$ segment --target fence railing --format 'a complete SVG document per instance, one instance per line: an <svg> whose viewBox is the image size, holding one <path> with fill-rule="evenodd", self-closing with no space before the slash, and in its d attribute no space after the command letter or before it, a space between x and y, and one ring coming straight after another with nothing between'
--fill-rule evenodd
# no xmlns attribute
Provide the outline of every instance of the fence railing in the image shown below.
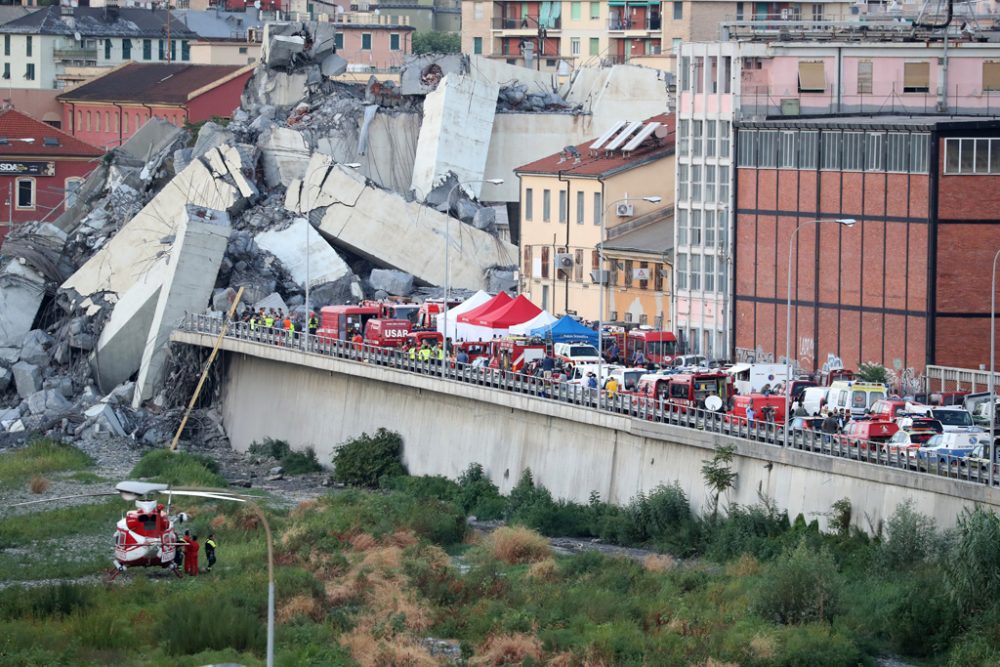
<svg viewBox="0 0 1000 667"><path fill-rule="evenodd" d="M409 354L398 349L366 345L307 333L254 326L244 322L232 322L225 337L265 345L286 348L305 355L318 355L391 368L411 373L555 401L622 416L749 440L776 447L785 447L785 425L757 420L751 422L725 413L665 402L663 398L653 399L620 392L611 393L555 379L445 360L410 358ZM939 454L913 447L897 447L889 443L864 440L842 434L831 434L793 428L788 432L787 447L810 453L847 459L863 464L890 467L921 475L925 474L946 477L965 482L987 484L990 477L988 464L958 456ZM223 319L207 315L187 314L179 330L218 336L223 324ZM1000 467L993 463L993 484L1000 484Z"/></svg>

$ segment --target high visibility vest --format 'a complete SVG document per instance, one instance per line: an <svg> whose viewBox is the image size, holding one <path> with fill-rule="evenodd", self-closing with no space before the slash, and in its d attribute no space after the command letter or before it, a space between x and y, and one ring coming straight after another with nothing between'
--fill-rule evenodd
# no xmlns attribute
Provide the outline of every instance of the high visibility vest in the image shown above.
<svg viewBox="0 0 1000 667"><path fill-rule="evenodd" d="M445 357L443 348L438 348L437 353L437 359L440 360L444 360Z"/></svg>
<svg viewBox="0 0 1000 667"><path fill-rule="evenodd" d="M311 330L312 329L318 328L318 320L314 317L309 320L308 326Z"/></svg>
<svg viewBox="0 0 1000 667"><path fill-rule="evenodd" d="M257 326L257 319L252 317L249 321L249 326L251 330L255 330Z"/></svg>
<svg viewBox="0 0 1000 667"><path fill-rule="evenodd" d="M294 322L289 322L288 325L288 331L293 332L295 332L295 327Z"/></svg>
<svg viewBox="0 0 1000 667"><path fill-rule="evenodd" d="M274 318L270 316L268 316L264 318L264 325L269 328L273 327L274 322Z"/></svg>
<svg viewBox="0 0 1000 667"><path fill-rule="evenodd" d="M431 350L428 348L421 348L418 354L421 361L426 361L431 359Z"/></svg>
<svg viewBox="0 0 1000 667"><path fill-rule="evenodd" d="M411 360L415 360L416 358L417 351L416 347L411 347L409 350L409 359Z"/></svg>

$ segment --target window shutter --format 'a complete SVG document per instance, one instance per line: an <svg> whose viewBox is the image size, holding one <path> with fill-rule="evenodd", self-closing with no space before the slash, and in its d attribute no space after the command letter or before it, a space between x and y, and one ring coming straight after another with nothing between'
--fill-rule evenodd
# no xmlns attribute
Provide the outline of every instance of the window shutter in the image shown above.
<svg viewBox="0 0 1000 667"><path fill-rule="evenodd" d="M824 62L799 62L799 90L805 92L824 92L826 87L825 82Z"/></svg>

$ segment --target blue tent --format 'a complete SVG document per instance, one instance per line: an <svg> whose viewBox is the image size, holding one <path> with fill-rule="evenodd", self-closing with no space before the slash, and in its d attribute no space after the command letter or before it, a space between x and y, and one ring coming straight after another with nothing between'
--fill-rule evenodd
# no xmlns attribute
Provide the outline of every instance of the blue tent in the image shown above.
<svg viewBox="0 0 1000 667"><path fill-rule="evenodd" d="M548 326L532 329L531 335L552 340L554 342L584 341L592 345L596 346L598 342L597 332L579 323L567 315Z"/></svg>

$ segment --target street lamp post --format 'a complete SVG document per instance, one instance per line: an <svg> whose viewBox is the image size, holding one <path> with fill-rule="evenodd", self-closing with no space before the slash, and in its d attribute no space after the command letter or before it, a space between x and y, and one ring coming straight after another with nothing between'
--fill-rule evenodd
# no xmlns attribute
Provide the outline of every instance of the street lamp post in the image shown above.
<svg viewBox="0 0 1000 667"><path fill-rule="evenodd" d="M786 322L786 374L784 394L784 446L787 447L789 443L790 423L789 409L790 405L790 391L794 366L791 361L791 352L792 284L792 251L795 246L797 235L800 229L805 226L827 222L833 222L846 227L852 227L857 221L851 218L840 218L836 219L821 219L801 222L796 227L789 240L789 253L788 258Z"/></svg>
<svg viewBox="0 0 1000 667"><path fill-rule="evenodd" d="M995 414L996 408L995 393L995 326L996 304L996 283L997 261L1000 256L1000 249L998 249L994 256L992 268L991 298L990 333L990 369L988 381L990 431L989 450L989 466L988 479L991 490L994 482L994 464L995 446L994 442L995 434Z"/></svg>
<svg viewBox="0 0 1000 667"><path fill-rule="evenodd" d="M605 225L608 210L613 206L635 199L640 199L655 204L661 201L662 197L654 195L637 197L626 197L612 202L606 205L602 212L600 224L600 237L598 247L599 271L603 272L605 261L604 255ZM597 332L598 336L598 381L603 387L603 344L604 300L605 285L599 281L599 315ZM603 273L598 275L599 279L603 277Z"/></svg>
<svg viewBox="0 0 1000 667"><path fill-rule="evenodd" d="M505 180L498 178L466 181L457 183L449 190L446 202L447 209L445 213L448 218L445 229L445 268L444 301L442 315L444 319L444 325L442 349L444 358L441 369L442 377L446 376L446 371L448 360L448 320L450 281L450 265L449 261L450 253L450 218L451 198L456 189L463 185L481 184L502 185Z"/></svg>

